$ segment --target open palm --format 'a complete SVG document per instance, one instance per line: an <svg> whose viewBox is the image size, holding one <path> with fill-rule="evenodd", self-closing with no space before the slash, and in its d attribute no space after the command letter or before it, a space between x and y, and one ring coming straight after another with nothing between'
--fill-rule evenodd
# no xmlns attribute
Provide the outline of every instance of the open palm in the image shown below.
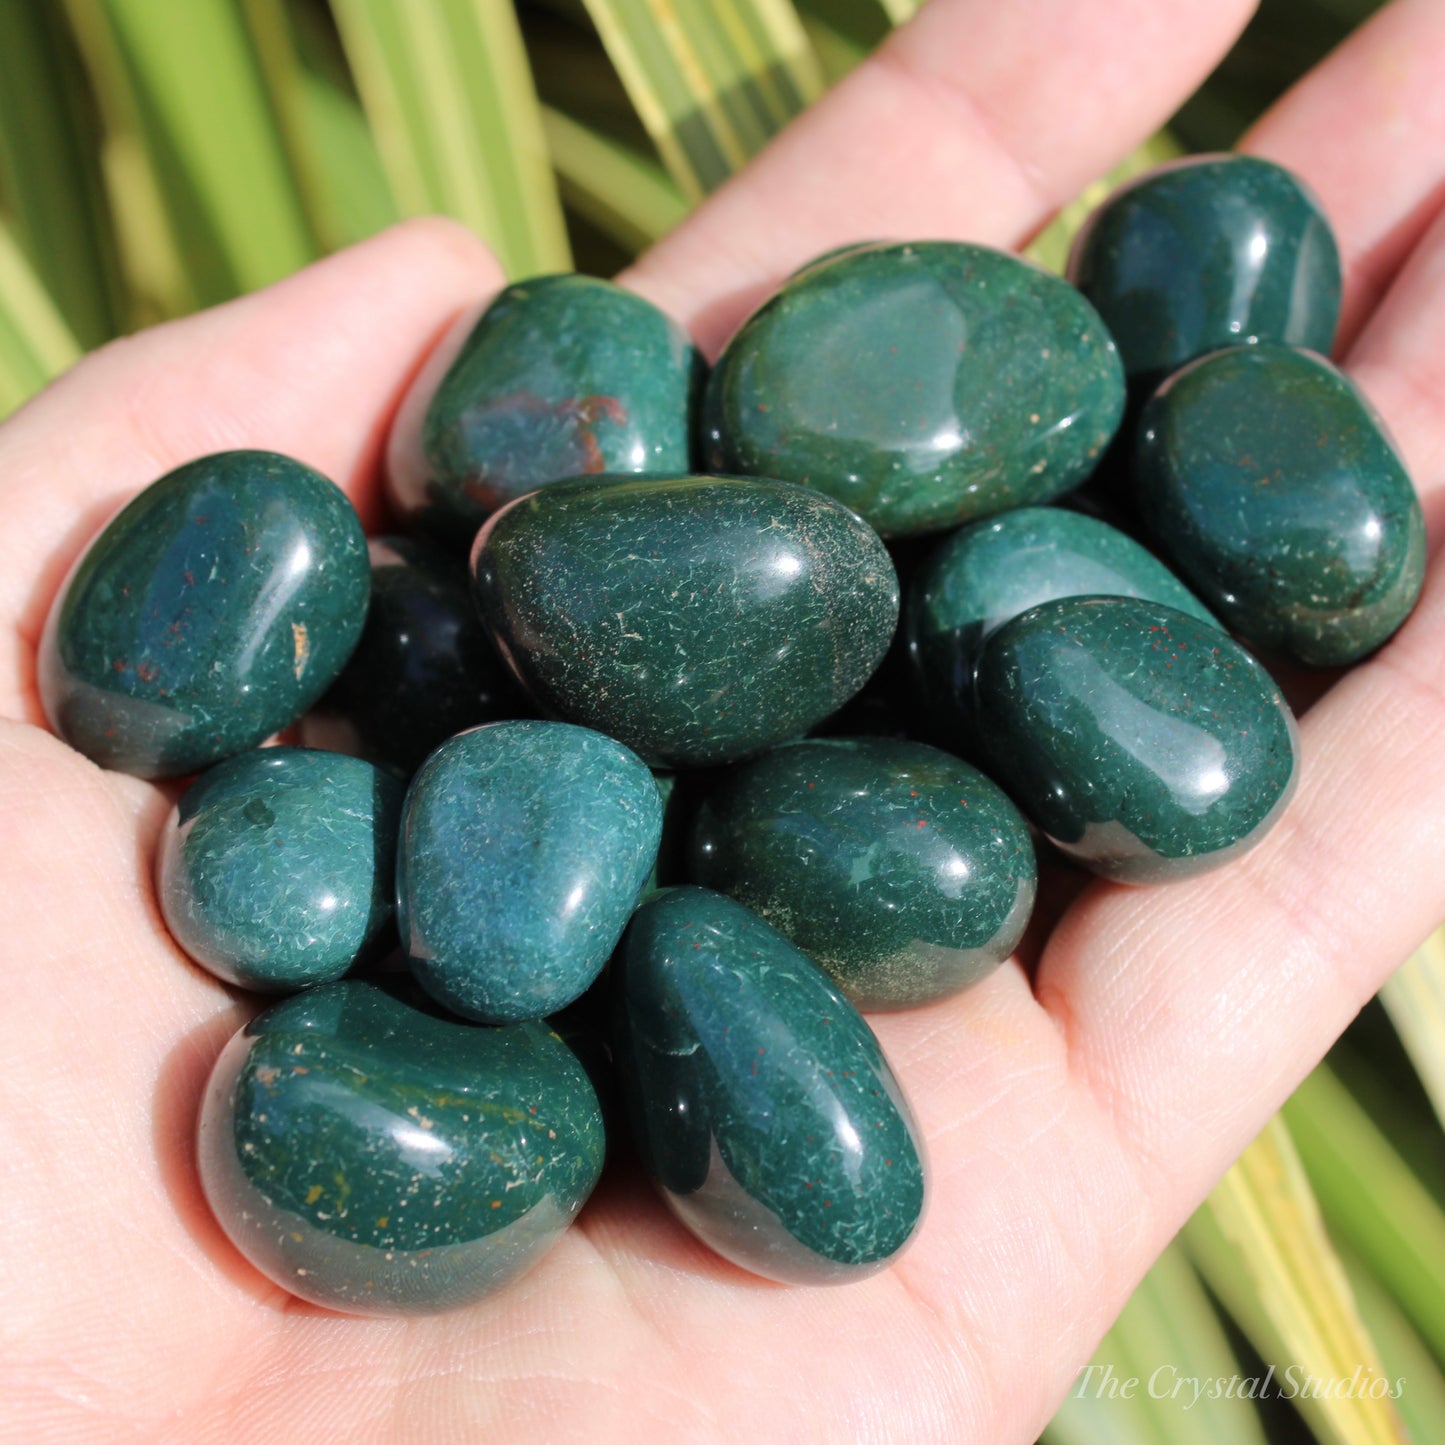
<svg viewBox="0 0 1445 1445"><path fill-rule="evenodd" d="M931 1210L915 1246L887 1273L841 1290L786 1289L747 1277L697 1246L634 1179L608 1178L580 1222L536 1271L499 1297L458 1314L414 1321L349 1319L297 1303L251 1270L211 1222L196 1184L190 1137L203 1076L246 1006L187 962L166 937L149 880L154 840L171 797L160 787L100 771L43 731L33 677L38 629L66 567L114 507L176 462L220 448L252 445L292 453L342 482L369 523L377 518L379 451L399 396L443 330L501 280L481 246L450 223L402 226L249 299L105 348L0 429L0 881L9 968L0 1068L0 1391L19 1439L332 1439L570 1438L1031 1440L1164 1242L1390 971L1445 912L1445 753L1434 737L1445 684L1445 585L1432 576L1417 614L1384 652L1337 683L1303 720L1303 785L1283 823L1247 860L1196 881L1140 891L1094 882L1071 903L1028 968L1015 961L961 1000L873 1021L915 1106L932 1160ZM714 351L750 304L801 260L849 238L951 236L1011 247L1160 123L1234 38L1249 0L938 0L623 279L681 318ZM1263 120L1247 144L1308 178L1336 224L1347 268L1343 359L1398 437L1437 535L1445 484L1445 219L1445 9L1435 0L1398 0Z"/></svg>

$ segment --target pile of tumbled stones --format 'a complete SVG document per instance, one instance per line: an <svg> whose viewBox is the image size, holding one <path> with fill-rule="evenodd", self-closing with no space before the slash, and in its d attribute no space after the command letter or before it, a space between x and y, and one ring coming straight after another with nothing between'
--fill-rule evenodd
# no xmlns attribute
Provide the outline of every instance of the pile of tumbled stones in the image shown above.
<svg viewBox="0 0 1445 1445"><path fill-rule="evenodd" d="M957 242L854 243L799 270L747 320L708 373L683 330L648 302L604 281L563 274L513 284L426 366L393 426L386 473L398 535L367 540L342 490L295 459L254 450L198 458L151 484L107 526L66 580L40 647L41 695L55 732L104 768L189 782L163 833L155 885L167 925L185 952L231 986L277 996L221 1053L200 1110L203 1190L226 1233L258 1270L303 1299L362 1314L446 1309L493 1292L534 1264L584 1207L611 1141L648 1173L681 1223L736 1266L785 1282L853 1281L887 1265L917 1232L926 1189L921 1139L862 1010L909 1009L957 996L1011 957L1030 921L1039 847L1112 881L1154 885L1216 867L1256 845L1286 808L1298 771L1296 726L1276 683L1237 638L1280 662L1332 668L1365 657L1407 617L1423 579L1422 517L1410 480L1367 403L1329 360L1341 300L1338 252L1319 206L1292 175L1257 159L1207 156L1155 171L1108 199L1076 242L1067 282L1000 251Z"/></svg>

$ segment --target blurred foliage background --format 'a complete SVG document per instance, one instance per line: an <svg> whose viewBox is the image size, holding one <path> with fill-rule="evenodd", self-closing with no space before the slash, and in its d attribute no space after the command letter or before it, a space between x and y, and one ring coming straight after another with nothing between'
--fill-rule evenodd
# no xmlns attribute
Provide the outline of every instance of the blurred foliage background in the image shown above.
<svg viewBox="0 0 1445 1445"><path fill-rule="evenodd" d="M466 222L493 244L511 276L572 267L608 275L666 230L911 14L913 0L397 0L0 0L0 417L80 355L109 338L263 285L402 216L442 211ZM1147 1276L1044 1437L1050 1445L1260 1445L1264 1442L1445 1442L1445 935L1415 955L1249 1150ZM1266 105L1375 9L1379 0L1264 0L1247 34L1163 134L1067 208L1031 249L1046 264L1060 265L1071 230L1114 179L1179 150L1225 149Z"/></svg>

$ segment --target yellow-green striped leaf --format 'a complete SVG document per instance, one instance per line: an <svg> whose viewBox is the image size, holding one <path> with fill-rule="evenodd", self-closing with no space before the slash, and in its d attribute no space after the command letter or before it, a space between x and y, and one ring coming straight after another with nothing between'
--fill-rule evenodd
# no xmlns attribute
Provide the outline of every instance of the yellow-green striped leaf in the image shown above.
<svg viewBox="0 0 1445 1445"><path fill-rule="evenodd" d="M1297 1404L1320 1439L1344 1445L1399 1445L1407 1440L1402 1420L1388 1394L1388 1380L1376 1346L1360 1316L1346 1274L1329 1241L1309 1181L1285 1123L1277 1116L1242 1154L1183 1235L1208 1284L1226 1304L1263 1358L1275 1368L1277 1384L1294 1388Z"/></svg>
<svg viewBox="0 0 1445 1445"><path fill-rule="evenodd" d="M1445 1123L1445 928L1432 934L1383 987L1379 996L1428 1094L1437 1116Z"/></svg>
<svg viewBox="0 0 1445 1445"><path fill-rule="evenodd" d="M790 0L718 0L711 4L677 4L675 0L586 0L586 7L634 105L665 164L685 197L694 201L729 177L822 91L822 72Z"/></svg>
<svg viewBox="0 0 1445 1445"><path fill-rule="evenodd" d="M499 0L332 0L332 9L398 207L403 214L447 213L468 225L492 245L510 278L570 268L570 253L533 82L512 4Z"/></svg>

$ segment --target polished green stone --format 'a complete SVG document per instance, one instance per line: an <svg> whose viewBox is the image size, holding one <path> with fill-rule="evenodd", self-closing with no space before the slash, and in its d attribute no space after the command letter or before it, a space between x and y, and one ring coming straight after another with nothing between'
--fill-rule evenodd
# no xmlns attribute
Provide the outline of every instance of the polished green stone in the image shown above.
<svg viewBox="0 0 1445 1445"><path fill-rule="evenodd" d="M1332 230L1316 198L1296 176L1269 161L1242 155L1212 155L1173 162L1125 185L1098 207L1074 241L1067 274L1101 314L1113 335L1132 386L1147 393L1172 370L1214 349L1258 341L1290 343L1327 354L1332 347L1340 311L1341 264Z"/></svg>
<svg viewBox="0 0 1445 1445"><path fill-rule="evenodd" d="M110 522L73 570L51 610L39 652L39 690L48 721L64 741L104 767L154 778L187 774L256 745L297 718L335 679L356 643L364 621L369 585L365 539L352 505L333 483L301 463L268 451L231 451L188 462L150 485Z"/></svg>
<svg viewBox="0 0 1445 1445"><path fill-rule="evenodd" d="M827 971L854 1006L864 1010L914 1007L956 994L994 970L1018 945L1035 900L1036 867L1027 823L991 780L963 761L921 743L882 738L838 739L792 743L727 771L701 808L692 835L692 874L695 882L728 894L760 914Z"/></svg>
<svg viewBox="0 0 1445 1445"><path fill-rule="evenodd" d="M198 1150L201 1181L210 1206L232 1242L255 1267L284 1290L319 1305L357 1314L422 1314L466 1305L493 1293L534 1265L573 1220L599 1178L604 1152L603 1126L595 1093L581 1064L557 1035L538 1022L493 1029L441 1016L400 992L346 979L286 1000L260 1015L234 1037L215 1064L201 1110Z"/></svg>
<svg viewBox="0 0 1445 1445"><path fill-rule="evenodd" d="M493 1024L540 1018L575 1000L595 979L619 938L656 862L662 823L662 798L648 768L621 743L588 729L552 721L511 721L476 728L447 741L422 765L407 793L397 868L398 922L412 972L428 993L455 1013Z"/></svg>
<svg viewBox="0 0 1445 1445"><path fill-rule="evenodd" d="M1424 525L1415 489L1381 424L1351 380L1320 356L1282 346L1262 345L1218 352L1173 376L1152 398L1142 416L1135 473L1139 511L1161 549L1235 633L1307 665L1332 666L1352 663L1380 646L1408 616L1421 590L1426 562Z"/></svg>
<svg viewBox="0 0 1445 1445"><path fill-rule="evenodd" d="M690 767L732 761L804 732L856 693L883 657L897 623L898 591L892 564L878 537L850 511L814 490L762 479L683 477L667 479L578 481L545 488L496 515L479 536L473 556L474 596L501 649L542 708L617 737L657 767Z"/></svg>
<svg viewBox="0 0 1445 1445"><path fill-rule="evenodd" d="M1149 598L1218 626L1212 615L1167 568L1138 543L1102 520L1061 508L1024 508L962 528L943 541L914 575L907 590L905 625L908 651L931 733L954 750L973 753L977 745L972 716L973 676L980 650L988 635L1011 618L1046 600L1078 595L1113 595Z"/></svg>
<svg viewBox="0 0 1445 1445"><path fill-rule="evenodd" d="M564 273L530 279L506 287L481 316L437 388L423 416L416 470L392 468L389 478L391 503L398 517L454 547L467 547L484 518L511 500L558 478L601 473L654 474L690 469L694 398L701 381L702 364L684 329L649 302L605 280Z"/></svg>
<svg viewBox="0 0 1445 1445"><path fill-rule="evenodd" d="M868 244L806 269L765 302L728 343L709 381L704 408L706 463L715 470L781 478L821 489L857 511L886 537L922 533L1061 495L1085 479L1120 422L1124 401L1123 376L1113 344L1091 306L1067 283L1011 255L969 243Z"/></svg>
<svg viewBox="0 0 1445 1445"><path fill-rule="evenodd" d="M789 1283L828 1283L853 1281L887 1266L912 1238L922 1213L925 1188L923 1154L909 1110L874 1034L829 979L786 938L741 904L703 888L679 887L640 907L614 963L619 1083L644 1166L677 1217L708 1246L749 1271Z"/></svg>
<svg viewBox="0 0 1445 1445"><path fill-rule="evenodd" d="M340 978L354 963L369 961L393 945L395 855L404 789L398 780L361 759L286 746L252 750L209 769L182 794L163 831L157 859L157 896L169 931L192 958L228 982L264 992L285 992Z"/></svg>
<svg viewBox="0 0 1445 1445"><path fill-rule="evenodd" d="M983 647L976 674L976 715L988 767L1029 818L1065 852L1099 874L1125 882L1155 882L1195 874L1227 862L1258 843L1281 815L1297 774L1297 735L1289 708L1268 674L1250 655L1214 626L1150 600L1096 597L1053 600L1032 608L995 631Z"/></svg>
<svg viewBox="0 0 1445 1445"><path fill-rule="evenodd" d="M529 716L533 709L490 641L471 601L466 566L451 553L418 538L384 537L368 542L373 580L365 627L350 660L328 692L300 722L301 742L361 756L409 777L433 749L452 735L484 722Z"/></svg>

